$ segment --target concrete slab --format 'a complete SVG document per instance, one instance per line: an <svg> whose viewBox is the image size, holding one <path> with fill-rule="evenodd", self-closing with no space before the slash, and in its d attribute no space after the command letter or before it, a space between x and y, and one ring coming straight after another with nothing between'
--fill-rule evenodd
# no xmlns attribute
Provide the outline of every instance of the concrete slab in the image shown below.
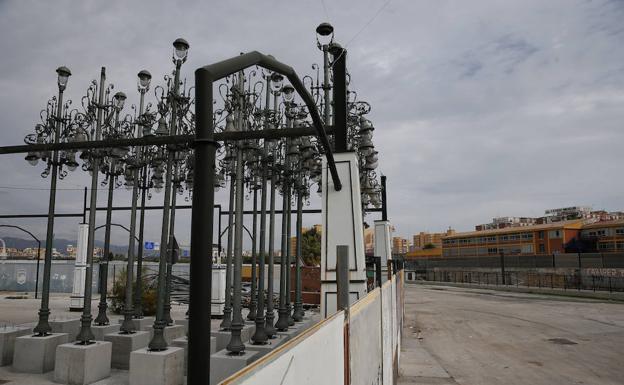
<svg viewBox="0 0 624 385"><path fill-rule="evenodd" d="M111 366L112 342L98 341L89 345L79 345L72 343L62 344L57 347L54 374L54 382L76 385L86 385L101 380L110 376Z"/></svg>
<svg viewBox="0 0 624 385"><path fill-rule="evenodd" d="M174 324L176 325L180 325L184 326L185 330L185 334L189 333L188 332L188 319L186 318L182 319L174 319Z"/></svg>
<svg viewBox="0 0 624 385"><path fill-rule="evenodd" d="M165 337L165 341L167 341L167 345L171 345L171 342L177 338L186 337L186 333L183 325L172 325L170 326L165 326L163 333ZM154 336L154 328L149 327L150 336Z"/></svg>
<svg viewBox="0 0 624 385"><path fill-rule="evenodd" d="M137 319L139 318L133 318L132 322L133 322L137 331L147 331L151 330L155 321L155 317L144 317L144 318ZM119 324L123 323L123 317L118 320Z"/></svg>
<svg viewBox="0 0 624 385"><path fill-rule="evenodd" d="M269 339L267 344L263 345L256 345L250 342L245 343L246 351L254 351L258 352L258 357L255 358L258 359L267 354L287 341L288 339L281 336L277 336L277 338Z"/></svg>
<svg viewBox="0 0 624 385"><path fill-rule="evenodd" d="M104 341L104 335L119 332L120 325L118 324L109 324L111 325L100 326L94 325L90 326L93 333L96 341Z"/></svg>
<svg viewBox="0 0 624 385"><path fill-rule="evenodd" d="M215 346L217 351L224 350L227 345L230 339L231 332L227 331L217 330L219 331L213 331L211 332L211 336L215 338L216 343Z"/></svg>
<svg viewBox="0 0 624 385"><path fill-rule="evenodd" d="M290 327L287 331L277 331L277 336L282 338L286 340L289 340L300 333L300 331L298 328L294 328Z"/></svg>
<svg viewBox="0 0 624 385"><path fill-rule="evenodd" d="M22 327L6 327L1 329L0 330L0 366L9 365L13 362L13 356L14 352L15 340L18 337L27 335L31 334L30 328Z"/></svg>
<svg viewBox="0 0 624 385"><path fill-rule="evenodd" d="M39 337L28 335L22 336L15 339L13 362L13 369L18 372L33 373L45 373L54 369L56 352L57 346L70 342L68 333L54 333L47 336Z"/></svg>
<svg viewBox="0 0 624 385"><path fill-rule="evenodd" d="M164 351L153 352L149 351L145 348L133 351L130 358L129 385L182 385L184 382L184 348L170 347Z"/></svg>
<svg viewBox="0 0 624 385"><path fill-rule="evenodd" d="M111 367L119 369L129 369L130 363L130 354L134 351L148 346L150 339L150 333L145 331L138 331L132 334L111 333L104 336L104 340L112 343L112 354Z"/></svg>
<svg viewBox="0 0 624 385"><path fill-rule="evenodd" d="M59 319L48 322L52 330L52 333L67 333L69 336L69 341L74 341L80 330L81 325L80 322L80 319Z"/></svg>
<svg viewBox="0 0 624 385"><path fill-rule="evenodd" d="M172 341L171 346L183 348L184 350L184 374L187 375L187 366L188 352L187 348L188 344L188 340L187 337L182 337ZM216 353L217 349L216 348L216 337L211 337L210 342L210 354Z"/></svg>
<svg viewBox="0 0 624 385"><path fill-rule="evenodd" d="M211 356L211 362L210 366L211 370L210 377L210 384L213 385L217 384L226 378L245 367L256 360L260 357L258 351L246 351L240 355L231 355L225 350L221 350Z"/></svg>

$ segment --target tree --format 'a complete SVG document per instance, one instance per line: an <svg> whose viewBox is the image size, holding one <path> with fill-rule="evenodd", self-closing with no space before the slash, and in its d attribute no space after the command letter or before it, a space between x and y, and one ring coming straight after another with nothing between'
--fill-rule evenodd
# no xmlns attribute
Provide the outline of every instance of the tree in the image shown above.
<svg viewBox="0 0 624 385"><path fill-rule="evenodd" d="M312 266L316 266L320 264L321 250L321 234L317 232L315 228L313 228L302 234L302 256L303 262L307 265Z"/></svg>

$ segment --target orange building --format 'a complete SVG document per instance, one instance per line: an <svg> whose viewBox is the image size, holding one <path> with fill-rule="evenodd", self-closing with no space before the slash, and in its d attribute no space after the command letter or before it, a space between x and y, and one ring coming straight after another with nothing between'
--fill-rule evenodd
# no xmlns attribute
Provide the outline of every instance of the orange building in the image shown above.
<svg viewBox="0 0 624 385"><path fill-rule="evenodd" d="M498 255L502 252L506 255L525 255L564 253L567 246L577 241L583 225L583 220L573 220L553 223L529 226L467 232L458 233L443 237L442 242L442 257L460 257L477 256Z"/></svg>
<svg viewBox="0 0 624 385"><path fill-rule="evenodd" d="M414 250L409 252L405 255L405 259L408 260L419 259L424 258L428 259L437 258L442 258L442 248L431 248L433 249Z"/></svg>
<svg viewBox="0 0 624 385"><path fill-rule="evenodd" d="M603 222L599 222L583 226L581 233L581 238L583 246L587 251L608 252L624 252L624 219Z"/></svg>

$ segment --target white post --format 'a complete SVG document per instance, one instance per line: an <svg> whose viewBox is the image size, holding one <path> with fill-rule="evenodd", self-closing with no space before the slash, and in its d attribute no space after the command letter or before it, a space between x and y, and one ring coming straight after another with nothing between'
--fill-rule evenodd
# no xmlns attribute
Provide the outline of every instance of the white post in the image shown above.
<svg viewBox="0 0 624 385"><path fill-rule="evenodd" d="M386 220L375 220L374 223L374 257L381 257L381 262L382 270L386 271L387 267L387 261L392 259L391 239L390 226L390 222Z"/></svg>
<svg viewBox="0 0 624 385"><path fill-rule="evenodd" d="M86 271L88 230L88 224L79 224L74 273L73 287L72 294L70 298L70 310L75 311L81 311L84 305L84 287L86 275Z"/></svg>
<svg viewBox="0 0 624 385"><path fill-rule="evenodd" d="M339 191L335 190L327 165L326 158L323 159L322 186L322 223L321 268L321 316L325 318L335 313L337 309L336 249L337 245L344 245L348 247L349 272L349 302L352 303L365 296L367 288L364 246L362 208L361 204L359 171L357 155L353 152L334 154L337 169L343 188Z"/></svg>

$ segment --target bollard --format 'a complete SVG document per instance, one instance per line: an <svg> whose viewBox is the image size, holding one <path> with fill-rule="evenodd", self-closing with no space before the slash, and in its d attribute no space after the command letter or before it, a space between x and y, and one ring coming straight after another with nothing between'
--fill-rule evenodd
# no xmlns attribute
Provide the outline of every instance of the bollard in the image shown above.
<svg viewBox="0 0 624 385"><path fill-rule="evenodd" d="M344 245L338 245L336 248L337 255L336 264L337 295L337 310L343 310L349 307L349 263L348 246Z"/></svg>

